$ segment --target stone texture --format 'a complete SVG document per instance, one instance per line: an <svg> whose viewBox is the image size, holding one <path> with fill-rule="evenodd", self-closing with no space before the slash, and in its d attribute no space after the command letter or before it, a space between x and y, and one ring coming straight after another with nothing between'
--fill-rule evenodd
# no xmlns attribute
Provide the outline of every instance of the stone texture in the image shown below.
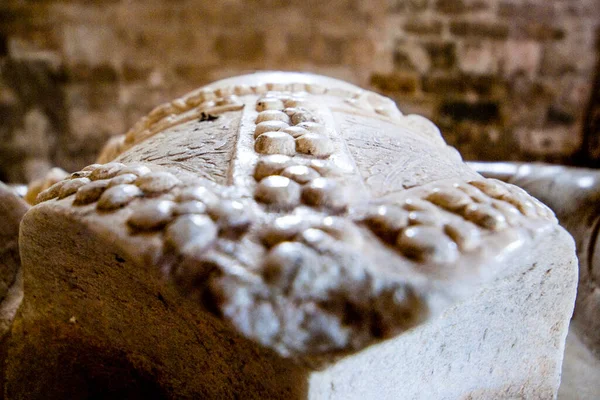
<svg viewBox="0 0 600 400"><path fill-rule="evenodd" d="M330 367L311 376L310 394L314 398L355 399L368 398L377 393L377 398L388 399L404 398L473 399L554 398L560 378L561 367L570 314L573 306L572 299L576 284L572 271L576 264L560 262L563 252L573 252L573 243L568 243L563 247L544 250L549 252L543 255L534 250L539 261L524 271L505 277L484 288L474 297L446 311L443 317L410 332L397 339L376 345L357 355L349 357ZM562 231L553 233L546 238L566 234ZM554 310L561 310L562 317L557 318ZM563 280L565 275L571 275L568 281ZM374 369L375 361L380 367ZM531 336L532 328L537 332Z"/></svg>
<svg viewBox="0 0 600 400"><path fill-rule="evenodd" d="M596 357L600 357L600 322L597 317L600 310L600 299L598 295L597 277L600 276L600 262L596 250L599 245L597 241L598 220L600 214L597 203L600 176L595 170L572 168L539 164L509 164L479 163L475 166L488 176L493 176L519 185L542 200L554 210L562 225L572 234L576 241L580 265L578 294L572 326L579 339L585 343Z"/></svg>
<svg viewBox="0 0 600 400"><path fill-rule="evenodd" d="M579 283L574 315L571 322L565 355L561 387L559 394L559 399L588 399L597 398L600 393L598 378L600 374L600 341L598 319L600 304L598 297L597 278L600 264L597 253L598 243L598 209L597 204L599 175L595 170L535 164L499 163L477 163L473 166L486 175L513 182L533 193L554 209L561 223L573 236L576 242L579 261Z"/></svg>
<svg viewBox="0 0 600 400"><path fill-rule="evenodd" d="M102 156L104 164L91 165L42 192L21 225L25 286L29 288L12 334L8 356L6 393L11 397L79 398L87 391L147 396L148 390L163 398L255 396L261 398L397 398L399 391L408 398L424 394L430 398L485 397L552 397L557 392L564 344L575 293L576 267L573 243L548 208L517 187L477 175L445 141L435 125L421 116L401 114L391 100L338 80L298 73L261 73L223 80L156 108L121 137L109 142ZM284 130L272 132L293 142L309 136L317 150L327 141L327 152L291 151L278 145L263 153L256 130L265 118L282 119L309 132L295 138ZM132 182L109 187L92 202L75 202L80 189L132 174ZM60 363L61 369L45 368Z"/></svg>
<svg viewBox="0 0 600 400"><path fill-rule="evenodd" d="M5 337L9 330L17 309L21 302L23 295L23 289L21 263L19 252L19 225L22 218L29 206L21 199L8 187L0 182L0 216L3 222L0 227L0 342L3 347L5 343ZM4 349L1 352L3 357L5 356Z"/></svg>

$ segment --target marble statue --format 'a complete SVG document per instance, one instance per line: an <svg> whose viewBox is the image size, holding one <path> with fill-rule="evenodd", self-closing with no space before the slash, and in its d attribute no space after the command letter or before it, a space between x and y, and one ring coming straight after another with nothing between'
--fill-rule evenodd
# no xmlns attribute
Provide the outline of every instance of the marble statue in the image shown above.
<svg viewBox="0 0 600 400"><path fill-rule="evenodd" d="M62 179L59 173L30 189L29 198L37 198L20 223L20 252L25 296L6 339L6 398L79 398L91 393L163 398L255 398L363 399L552 398L556 396L565 341L576 293L577 263L573 241L548 207L513 184L483 177L463 162L457 151L446 145L435 125L420 115L403 115L390 99L337 80L308 74L272 72L248 75L220 81L156 108L125 135L109 141L96 163Z"/></svg>

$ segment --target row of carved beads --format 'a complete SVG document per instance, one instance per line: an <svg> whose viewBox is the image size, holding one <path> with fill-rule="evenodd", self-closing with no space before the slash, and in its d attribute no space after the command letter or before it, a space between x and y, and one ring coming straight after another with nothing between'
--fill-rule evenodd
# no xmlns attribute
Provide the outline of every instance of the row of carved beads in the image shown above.
<svg viewBox="0 0 600 400"><path fill-rule="evenodd" d="M499 232L511 226L519 226L525 217L535 219L553 219L552 212L545 206L520 189L503 183L490 180L483 180L443 187L434 188L421 198L410 198L405 200L403 204L386 204L373 206L364 219L367 226L381 239L394 246L405 256L422 262L448 263L456 261L460 252L472 251L480 246L485 232Z"/></svg>
<svg viewBox="0 0 600 400"><path fill-rule="evenodd" d="M331 171L328 161L316 160L304 165L287 156L276 155L262 157L255 166L254 177L259 182L255 190L255 199L260 202L281 209L292 209L302 203L312 207L325 208L333 212L343 212L347 206L347 197L344 189L337 180L327 176Z"/></svg>
<svg viewBox="0 0 600 400"><path fill-rule="evenodd" d="M334 150L333 144L327 135L326 128L319 117L303 106L306 102L306 98L300 95L289 95L277 93L268 93L257 101L256 108L259 113L256 119L256 125L254 133L256 151L261 154L272 154L293 155L297 153L319 157L328 157Z"/></svg>
<svg viewBox="0 0 600 400"><path fill-rule="evenodd" d="M254 197L260 202L282 209L291 209L302 203L312 206L325 207L333 211L341 211L346 207L345 196L340 195L341 189L335 180L323 177L317 165L303 165L299 160L289 157L297 153L322 158L328 157L335 149L327 134L326 128L321 119L306 107L307 97L301 94L292 95L270 92L257 101L256 109L259 113L256 119L256 125L254 134L256 151L264 155L259 159L254 172L254 177L258 183Z"/></svg>
<svg viewBox="0 0 600 400"><path fill-rule="evenodd" d="M220 198L212 191L201 185L183 185L181 181L171 173L162 171L153 172L146 166L129 166L119 163L110 163L102 165L94 164L72 174L71 178L57 183L38 196L38 203L56 198L61 199L73 196L73 205L82 206L95 203L97 211L110 212L127 206L134 200L138 199L126 222L133 231L149 231L165 229L165 241L177 250L183 251L189 244L196 248L211 244L218 235L235 238L246 232L251 222L245 207L238 201Z"/></svg>
<svg viewBox="0 0 600 400"><path fill-rule="evenodd" d="M234 96L259 95L266 95L271 91L318 94L327 94L348 99L361 93L335 88L329 89L317 84L293 83L288 84L278 83L266 83L268 84L253 85L251 86L242 84L212 89L210 88L204 88L193 92L182 98L158 106L151 111L149 115L144 117L137 122L127 134L127 141L130 142L136 141L138 136L145 137L144 132L152 128L155 123L160 122L166 119L173 119L178 115L197 107L206 108L217 106L224 102L228 103L237 102Z"/></svg>

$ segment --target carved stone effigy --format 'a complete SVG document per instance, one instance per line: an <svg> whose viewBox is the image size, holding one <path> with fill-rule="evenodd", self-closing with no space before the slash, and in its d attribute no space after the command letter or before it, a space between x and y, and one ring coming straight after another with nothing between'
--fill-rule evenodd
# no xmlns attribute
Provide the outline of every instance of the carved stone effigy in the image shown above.
<svg viewBox="0 0 600 400"><path fill-rule="evenodd" d="M89 376L105 375L134 391L132 381L142 381L158 396L228 398L243 393L260 398L446 398L553 397L557 390L564 343L576 287L576 263L572 241L547 207L516 186L479 176L463 162L456 150L446 145L435 125L420 116L402 116L391 100L336 80L306 74L262 73L220 81L155 109L125 135L111 140L96 163L49 187L37 196L37 204L24 218L21 229L26 296L13 333L14 347L8 361L7 393L16 397L49 392L76 394L93 384L59 386L73 370L49 372L42 367L90 351L96 362L77 367ZM36 386L23 387L24 376L39 376ZM135 373L123 377L122 364Z"/></svg>

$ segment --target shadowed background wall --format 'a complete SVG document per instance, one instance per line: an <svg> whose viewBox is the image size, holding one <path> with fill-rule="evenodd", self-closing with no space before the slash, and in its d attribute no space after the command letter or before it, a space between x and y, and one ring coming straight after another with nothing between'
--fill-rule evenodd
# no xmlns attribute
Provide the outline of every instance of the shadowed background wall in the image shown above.
<svg viewBox="0 0 600 400"><path fill-rule="evenodd" d="M71 171L93 162L96 153L109 136L122 133L151 108L212 80L259 69L277 69L311 71L344 79L394 98L403 112L424 114L440 126L447 141L458 148L466 159L495 160L538 160L595 166L600 158L599 108L600 84L596 86L600 0L389 0L361 1L187 0L0 0L0 181L24 182L43 175L50 166L57 165Z"/></svg>

